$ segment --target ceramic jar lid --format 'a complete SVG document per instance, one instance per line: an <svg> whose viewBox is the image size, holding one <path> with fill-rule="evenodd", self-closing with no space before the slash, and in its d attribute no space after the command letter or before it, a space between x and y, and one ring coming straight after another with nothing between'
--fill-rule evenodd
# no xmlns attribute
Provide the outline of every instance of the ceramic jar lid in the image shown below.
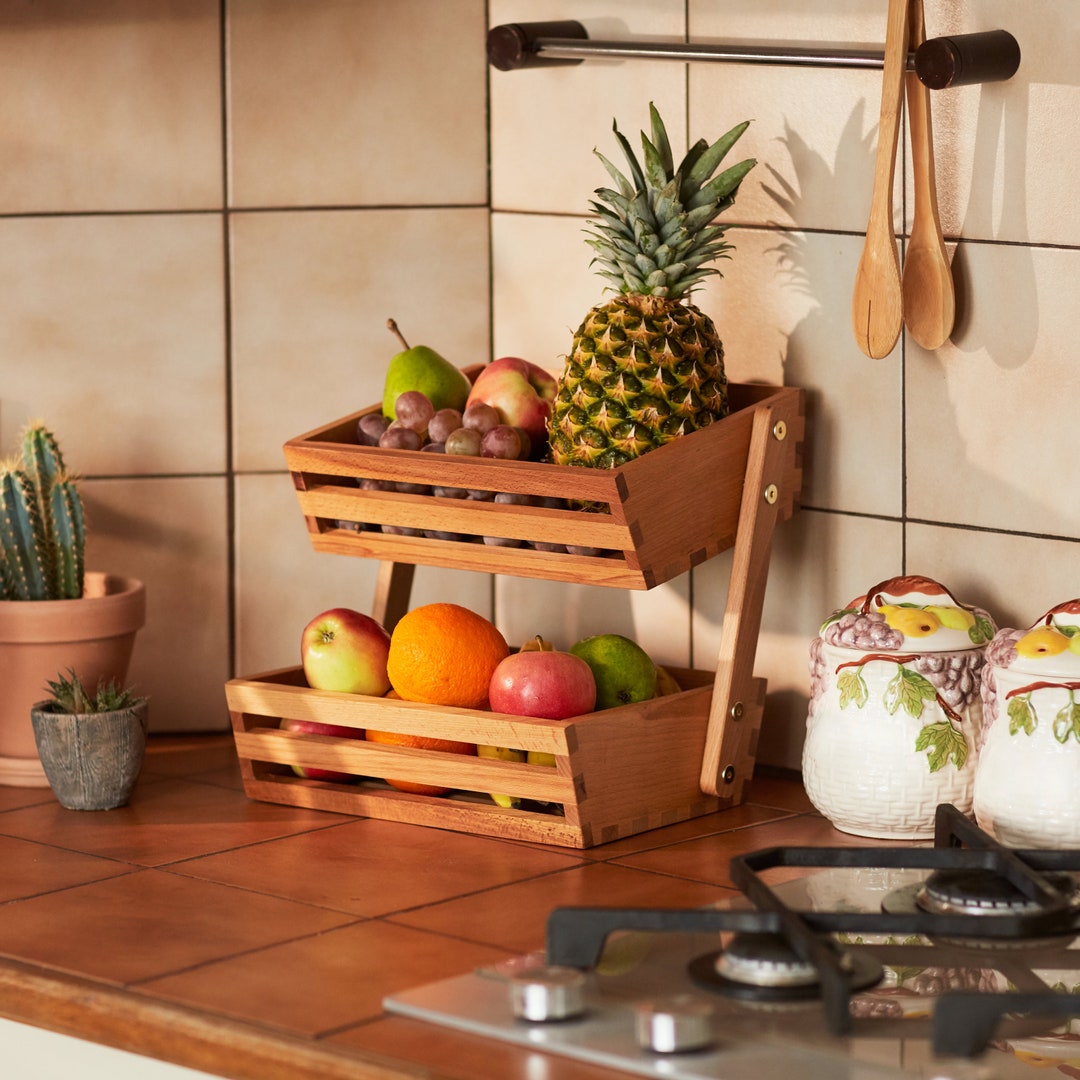
<svg viewBox="0 0 1080 1080"><path fill-rule="evenodd" d="M931 579L919 576L901 576L881 582L830 616L821 627L819 636L826 644L860 652L907 652L926 653L953 652L982 647L994 637L995 624L987 612L973 605L959 602L946 587Z"/></svg>
<svg viewBox="0 0 1080 1080"><path fill-rule="evenodd" d="M1056 605L1025 629L1002 628L996 635L987 653L988 661L995 667L1038 676L1076 680L1080 678L1080 598Z"/></svg>

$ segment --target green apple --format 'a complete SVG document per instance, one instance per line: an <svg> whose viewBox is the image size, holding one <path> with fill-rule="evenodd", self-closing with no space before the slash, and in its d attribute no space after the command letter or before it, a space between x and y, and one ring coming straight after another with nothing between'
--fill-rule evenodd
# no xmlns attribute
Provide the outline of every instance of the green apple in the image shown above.
<svg viewBox="0 0 1080 1080"><path fill-rule="evenodd" d="M387 324L405 347L390 360L385 376L382 409L383 413L392 420L396 419L394 404L399 396L408 391L419 391L427 396L436 412L447 407L463 411L472 386L464 372L426 345L409 346L391 319Z"/></svg>
<svg viewBox="0 0 1080 1080"><path fill-rule="evenodd" d="M570 653L583 659L592 669L597 688L595 709L600 710L652 699L657 692L657 668L650 656L635 642L618 634L600 634L582 639L570 648Z"/></svg>

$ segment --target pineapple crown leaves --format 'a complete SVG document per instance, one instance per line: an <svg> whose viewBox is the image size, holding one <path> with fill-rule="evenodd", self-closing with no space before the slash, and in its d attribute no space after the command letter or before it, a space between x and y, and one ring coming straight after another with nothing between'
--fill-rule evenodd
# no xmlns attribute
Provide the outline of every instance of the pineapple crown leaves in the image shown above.
<svg viewBox="0 0 1080 1080"><path fill-rule="evenodd" d="M665 126L654 104L650 104L651 135L641 132L642 161L614 122L613 131L628 164L629 178L598 150L594 150L617 187L596 188L597 199L589 203L596 215L587 243L594 249L600 275L614 283L617 291L680 299L705 278L720 271L708 264L732 249L723 239L725 227L712 224L718 215L731 206L742 180L757 162L751 158L713 175L724 158L749 125L749 120L737 125L711 145L699 139L676 169Z"/></svg>

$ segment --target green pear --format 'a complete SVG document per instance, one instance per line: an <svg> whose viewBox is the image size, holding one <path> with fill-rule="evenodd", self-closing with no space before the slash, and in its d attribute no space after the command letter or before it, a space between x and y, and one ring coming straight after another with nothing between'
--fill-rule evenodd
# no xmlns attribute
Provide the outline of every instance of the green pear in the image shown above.
<svg viewBox="0 0 1080 1080"><path fill-rule="evenodd" d="M408 391L420 391L428 397L435 411L450 407L463 411L471 388L469 380L461 370L427 345L409 346L398 330L395 321L390 318L387 325L398 337L405 348L391 359L386 372L382 404L383 413L392 420L396 419L395 402L400 395Z"/></svg>

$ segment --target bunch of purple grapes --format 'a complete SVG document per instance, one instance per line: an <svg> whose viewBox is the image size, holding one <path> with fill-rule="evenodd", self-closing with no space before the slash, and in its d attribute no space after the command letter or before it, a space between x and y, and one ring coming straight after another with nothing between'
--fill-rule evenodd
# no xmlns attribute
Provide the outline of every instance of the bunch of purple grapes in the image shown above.
<svg viewBox="0 0 1080 1080"><path fill-rule="evenodd" d="M367 413L357 423L357 438L362 445L511 460L527 460L532 454L531 439L522 429L503 423L497 409L479 401L462 410L451 408L435 409L429 398L420 391L406 391L395 400L394 409L397 418L392 421L382 413Z"/></svg>
<svg viewBox="0 0 1080 1080"><path fill-rule="evenodd" d="M503 423L497 409L485 403L475 402L462 411L452 408L435 409L429 398L420 391L407 391L396 398L394 405L396 419L392 421L381 413L367 413L357 422L357 439L361 445L472 457L484 457L505 460L529 460L533 453L531 439L522 429ZM570 505L564 499L507 492L369 479L357 481L363 490L392 491L446 498L563 509ZM452 532L383 525L381 531L398 535L424 536L434 539L476 542L508 547L530 546L538 550L590 555L600 554L600 549L494 536L473 536ZM356 523L343 523L344 527L357 528Z"/></svg>
<svg viewBox="0 0 1080 1080"><path fill-rule="evenodd" d="M904 641L902 633L888 626L885 615L877 611L864 613L858 609L846 612L823 629L821 636L827 643L838 647L859 649L865 651L898 650Z"/></svg>

